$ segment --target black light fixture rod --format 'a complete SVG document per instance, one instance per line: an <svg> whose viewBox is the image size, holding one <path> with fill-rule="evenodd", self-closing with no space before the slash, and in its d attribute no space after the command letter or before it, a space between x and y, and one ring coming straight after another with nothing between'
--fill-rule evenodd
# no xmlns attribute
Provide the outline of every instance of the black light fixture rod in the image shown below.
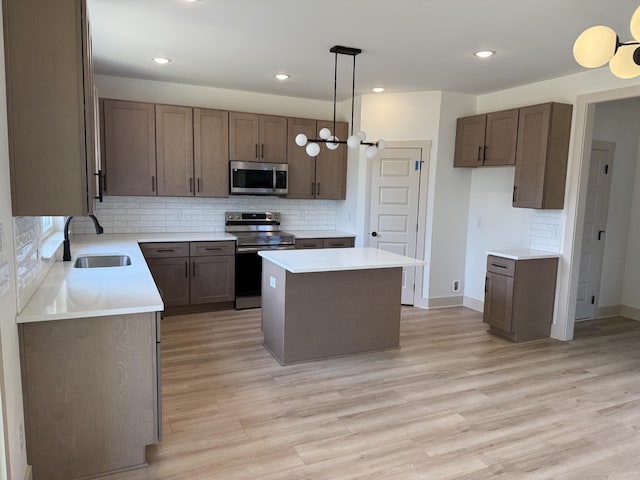
<svg viewBox="0 0 640 480"><path fill-rule="evenodd" d="M334 90L333 113L333 127L332 134L335 138L336 134L336 103L337 99L336 95L337 89L337 71L338 57L338 53L336 50L335 54L334 71Z"/></svg>
<svg viewBox="0 0 640 480"><path fill-rule="evenodd" d="M351 119L351 135L353 135L354 127L354 117L355 87L355 83L356 61L356 54L354 54L353 57L353 63L352 84L352 98Z"/></svg>

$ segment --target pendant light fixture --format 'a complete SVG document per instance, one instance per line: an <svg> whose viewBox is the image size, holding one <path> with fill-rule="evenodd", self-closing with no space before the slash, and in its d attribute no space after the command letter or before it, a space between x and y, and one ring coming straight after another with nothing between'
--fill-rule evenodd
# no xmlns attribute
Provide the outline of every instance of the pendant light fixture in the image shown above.
<svg viewBox="0 0 640 480"><path fill-rule="evenodd" d="M596 68L608 64L612 73L619 78L630 79L640 75L640 7L638 7L631 18L630 27L631 34L636 41L622 43L614 30L606 26L596 26L589 28L580 34L574 43L573 52L575 60L582 66L588 68Z"/></svg>
<svg viewBox="0 0 640 480"><path fill-rule="evenodd" d="M385 141L381 139L376 142L366 142L366 132L360 131L354 134L353 130L355 86L355 70L356 56L362 52L362 49L340 46L334 46L329 51L335 54L334 71L334 89L333 112L333 132L327 128L322 128L318 133L318 138L309 140L305 134L299 134L294 138L297 145L306 148L306 152L309 156L314 157L320 153L320 143L324 143L328 149L333 150L337 149L340 144L345 144L352 149L358 148L361 144L368 146L365 152L367 159L372 159L376 157L379 149L384 149L386 145ZM353 56L352 87L351 118L351 133L347 140L341 140L335 136L336 128L336 110L337 70L338 54Z"/></svg>

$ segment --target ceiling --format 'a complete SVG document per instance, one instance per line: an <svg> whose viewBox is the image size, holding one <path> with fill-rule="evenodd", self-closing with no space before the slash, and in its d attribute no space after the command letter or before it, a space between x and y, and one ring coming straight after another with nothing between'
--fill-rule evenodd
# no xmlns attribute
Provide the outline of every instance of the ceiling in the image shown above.
<svg viewBox="0 0 640 480"><path fill-rule="evenodd" d="M537 0L528 2L516 0L322 0L200 0L192 3L182 0L88 0L92 32L95 73L324 100L331 100L333 95L334 57L328 50L336 44L359 48L364 52L357 57L356 93L370 93L373 86L384 86L387 92L443 90L472 94L481 94L584 71L572 58L573 41L584 29L594 25L611 26L624 42L630 40L629 21L640 0ZM338 66L338 95L340 100L350 97L352 57L340 56ZM494 50L497 54L488 59L478 59L472 54L478 50ZM162 55L173 60L166 66L157 65L150 59ZM273 74L285 72L292 76L285 82L275 80Z"/></svg>

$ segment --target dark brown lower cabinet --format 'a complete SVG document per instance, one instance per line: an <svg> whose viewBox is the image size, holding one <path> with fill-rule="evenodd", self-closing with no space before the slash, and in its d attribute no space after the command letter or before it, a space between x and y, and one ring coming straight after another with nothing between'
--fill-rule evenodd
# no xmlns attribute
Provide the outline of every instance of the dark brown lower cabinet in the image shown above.
<svg viewBox="0 0 640 480"><path fill-rule="evenodd" d="M537 258L517 260L489 255L487 262L487 270L485 282L485 296L483 321L489 325L489 332L503 336L515 341L525 341L548 337L553 317L558 258Z"/></svg>
<svg viewBox="0 0 640 480"><path fill-rule="evenodd" d="M33 479L71 480L100 477L146 465L145 446L158 442L161 434L159 339L159 321L155 312L25 323L18 325L25 418L27 461L32 466Z"/></svg>
<svg viewBox="0 0 640 480"><path fill-rule="evenodd" d="M148 258L147 262L157 286L161 293L165 306L177 306L188 305L190 300L189 257L178 257L174 258Z"/></svg>
<svg viewBox="0 0 640 480"><path fill-rule="evenodd" d="M235 256L222 255L220 256L210 256L196 257L191 259L191 266L192 270L190 304L202 304L231 301L235 300Z"/></svg>
<svg viewBox="0 0 640 480"><path fill-rule="evenodd" d="M212 242L162 242L141 244L142 250L157 286L163 297L165 307L181 307L235 301L235 241L214 241Z"/></svg>
<svg viewBox="0 0 640 480"><path fill-rule="evenodd" d="M295 240L295 249L310 249L333 248L346 248L353 247L355 239L354 237L339 237L334 238L303 238Z"/></svg>

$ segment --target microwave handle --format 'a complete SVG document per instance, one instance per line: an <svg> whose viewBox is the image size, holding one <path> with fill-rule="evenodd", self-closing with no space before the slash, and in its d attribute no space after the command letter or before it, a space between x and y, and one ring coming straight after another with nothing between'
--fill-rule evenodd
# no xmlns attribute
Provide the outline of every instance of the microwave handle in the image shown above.
<svg viewBox="0 0 640 480"><path fill-rule="evenodd" d="M273 165L272 170L273 174L272 187L273 192L275 192L276 188L276 183L277 179L276 172L276 167L274 166Z"/></svg>

